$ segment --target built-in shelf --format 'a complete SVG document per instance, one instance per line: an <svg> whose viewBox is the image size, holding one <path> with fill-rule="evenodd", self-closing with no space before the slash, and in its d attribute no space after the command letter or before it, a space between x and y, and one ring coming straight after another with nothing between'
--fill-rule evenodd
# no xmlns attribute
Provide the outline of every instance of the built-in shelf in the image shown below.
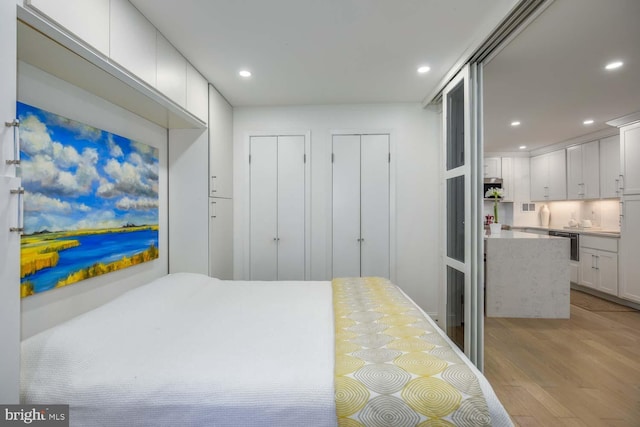
<svg viewBox="0 0 640 427"><path fill-rule="evenodd" d="M83 89L165 128L173 129L188 128L206 128L206 123L149 85L106 57L67 33L33 12L18 5L18 46L17 53L18 59Z"/></svg>

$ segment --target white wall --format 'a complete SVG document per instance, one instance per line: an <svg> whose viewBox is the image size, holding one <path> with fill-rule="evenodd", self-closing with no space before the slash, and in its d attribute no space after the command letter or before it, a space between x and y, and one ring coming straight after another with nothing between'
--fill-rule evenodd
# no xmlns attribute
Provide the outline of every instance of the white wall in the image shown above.
<svg viewBox="0 0 640 427"><path fill-rule="evenodd" d="M327 280L328 248L329 243L327 232L331 215L329 191L331 179L331 131L339 130L376 131L391 131L392 144L396 150L394 156L397 163L396 187L397 267L396 283L428 313L436 315L438 304L438 184L439 116L436 112L425 110L418 104L405 104L338 105L320 106L264 107L238 107L234 111L234 278L243 279L244 256L249 252L244 246L245 217L248 186L246 176L248 164L248 132L272 131L276 132L295 131L311 131L311 280Z"/></svg>
<svg viewBox="0 0 640 427"><path fill-rule="evenodd" d="M159 197L160 206L159 217L159 259L105 275L86 280L80 283L34 295L22 300L22 337L25 338L101 305L126 291L167 273L168 248L167 149L167 130L123 109L25 63L19 63L18 76L18 100L74 120L157 147L159 151L160 168L159 181L160 186Z"/></svg>

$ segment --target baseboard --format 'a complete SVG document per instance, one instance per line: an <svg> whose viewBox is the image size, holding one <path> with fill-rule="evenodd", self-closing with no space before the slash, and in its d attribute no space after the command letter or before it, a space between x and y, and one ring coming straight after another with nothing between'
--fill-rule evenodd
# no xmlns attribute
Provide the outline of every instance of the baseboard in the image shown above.
<svg viewBox="0 0 640 427"><path fill-rule="evenodd" d="M577 290L615 303L639 310L640 310L640 304L617 297L613 295L609 294L580 285L572 281L570 284L571 289Z"/></svg>

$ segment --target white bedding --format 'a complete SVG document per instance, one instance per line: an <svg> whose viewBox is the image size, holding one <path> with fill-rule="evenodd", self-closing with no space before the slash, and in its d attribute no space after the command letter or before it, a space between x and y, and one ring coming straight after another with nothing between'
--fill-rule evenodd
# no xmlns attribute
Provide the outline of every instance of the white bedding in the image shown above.
<svg viewBox="0 0 640 427"><path fill-rule="evenodd" d="M170 275L129 292L126 296L26 340L22 343L22 403L70 404L70 421L73 426L293 426L328 426L336 426L333 380L334 339L330 282L225 282L199 275L181 273Z"/></svg>
<svg viewBox="0 0 640 427"><path fill-rule="evenodd" d="M35 404L69 404L71 426L282 426L337 426L334 393L334 325L331 282L259 282L223 281L196 274L179 273L167 276L134 290L101 307L22 342L21 402ZM511 426L511 422L488 382L437 326L437 330L478 376L495 426Z"/></svg>

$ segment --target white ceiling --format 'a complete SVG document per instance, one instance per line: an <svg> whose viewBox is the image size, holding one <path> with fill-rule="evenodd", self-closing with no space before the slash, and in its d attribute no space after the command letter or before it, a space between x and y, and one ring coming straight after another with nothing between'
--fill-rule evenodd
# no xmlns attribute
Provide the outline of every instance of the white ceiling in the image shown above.
<svg viewBox="0 0 640 427"><path fill-rule="evenodd" d="M418 102L428 95L464 53L474 48L492 30L517 2L517 0L267 0L130 0L234 106L287 105L393 102ZM245 67L254 74L250 79L241 79L237 73ZM416 69L423 64L430 65L431 71L425 75L418 75Z"/></svg>
<svg viewBox="0 0 640 427"><path fill-rule="evenodd" d="M484 68L484 99L485 151L518 151L518 146L526 145L528 150L542 147L607 128L606 121L640 110L640 0L555 0L542 14L493 59ZM605 71L604 66L612 60L624 60L624 67L614 71ZM581 123L586 119L593 119L595 123L587 127ZM510 127L512 120L522 121L519 127Z"/></svg>

